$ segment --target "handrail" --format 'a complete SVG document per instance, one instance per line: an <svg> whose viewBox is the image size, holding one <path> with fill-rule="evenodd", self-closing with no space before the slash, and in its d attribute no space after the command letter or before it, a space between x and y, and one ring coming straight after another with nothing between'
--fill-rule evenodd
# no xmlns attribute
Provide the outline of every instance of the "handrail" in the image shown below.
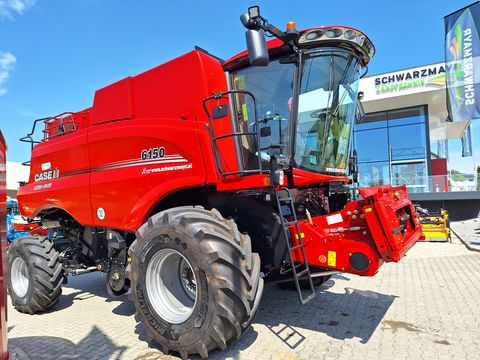
<svg viewBox="0 0 480 360"><path fill-rule="evenodd" d="M204 99L202 104L208 118L211 144L213 149L216 165L218 170L222 176L241 175L239 176L247 175L269 173L269 171L262 168L262 160L260 156L258 156L258 169L243 170L232 172L225 172L221 164L217 140L224 139L230 137L234 138L247 135L255 136L257 151L260 149L260 128L258 125L258 116L256 100L255 96L251 92L244 90L231 90L224 92L218 92L211 96ZM254 123L254 131L250 132L233 132L225 135L215 136L212 118L212 116L206 105L210 100L221 100L225 96L232 94L242 94L250 96L253 102L255 122ZM242 159L242 166L244 163L243 154L240 152Z"/></svg>
<svg viewBox="0 0 480 360"><path fill-rule="evenodd" d="M73 113L75 112L65 112L52 117L47 117L34 120L31 132L19 139L22 142L30 143L32 152L35 145L49 140L78 130L79 126L79 118L82 117L85 122L85 112ZM37 124L42 121L44 125L43 134L43 138L39 140L35 140L33 137L37 128ZM30 165L30 161L22 162L22 165ZM58 125L57 133L53 133L54 127ZM70 124L70 128L66 129L66 124ZM58 124L54 123L58 120Z"/></svg>
<svg viewBox="0 0 480 360"><path fill-rule="evenodd" d="M38 141L34 140L32 136L34 135L37 123L41 121L43 121L43 122L49 119L51 119L51 117L46 117L48 118L43 118L37 119L34 121L32 129L30 133L29 133L25 136L19 139L22 143L23 142L31 143L31 148L33 151L33 146L36 144L40 143L42 141Z"/></svg>
<svg viewBox="0 0 480 360"><path fill-rule="evenodd" d="M78 130L78 123L77 119L78 113L69 112L65 112L50 118L44 121L45 127L43 131L44 135L44 141L58 137L72 132ZM73 128L67 129L65 128L67 124L71 124ZM52 129L53 131L57 130L57 133L52 133ZM54 123L58 121L58 124ZM56 130L55 127L59 127Z"/></svg>

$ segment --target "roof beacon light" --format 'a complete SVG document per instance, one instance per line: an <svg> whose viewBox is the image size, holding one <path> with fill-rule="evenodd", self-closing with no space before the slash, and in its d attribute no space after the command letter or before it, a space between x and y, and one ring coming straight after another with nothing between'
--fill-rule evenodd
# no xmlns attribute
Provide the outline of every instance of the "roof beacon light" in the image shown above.
<svg viewBox="0 0 480 360"><path fill-rule="evenodd" d="M293 21L289 21L287 24L286 29L288 30L297 28L296 27L296 23Z"/></svg>

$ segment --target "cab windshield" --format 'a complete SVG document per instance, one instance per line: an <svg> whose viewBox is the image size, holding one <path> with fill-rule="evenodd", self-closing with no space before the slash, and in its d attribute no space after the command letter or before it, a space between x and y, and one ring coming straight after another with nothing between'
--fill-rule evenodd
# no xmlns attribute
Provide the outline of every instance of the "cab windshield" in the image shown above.
<svg viewBox="0 0 480 360"><path fill-rule="evenodd" d="M245 169L258 169L258 156L260 156L267 170L272 146L283 155L290 156L294 147L294 166L312 172L344 175L346 171L348 160L351 131L356 113L356 102L359 68L358 59L346 50L330 49L319 49L301 54L298 85L298 98L294 100L294 75L297 70L296 64L280 59L272 60L267 67L248 67L232 72L232 87L237 90L246 90L254 94L257 104L258 121L255 121L253 102L250 97L243 94L236 94L234 98L238 131L243 132L254 131L258 125L262 134L258 148L253 136L240 137ZM292 116L297 115L295 138L290 140ZM299 111L294 111L294 105Z"/></svg>
<svg viewBox="0 0 480 360"><path fill-rule="evenodd" d="M346 174L349 154L351 132L355 119L359 72L358 59L346 51L324 50L303 54L301 61L301 73L297 120L294 158L296 167L309 171L342 175Z"/></svg>

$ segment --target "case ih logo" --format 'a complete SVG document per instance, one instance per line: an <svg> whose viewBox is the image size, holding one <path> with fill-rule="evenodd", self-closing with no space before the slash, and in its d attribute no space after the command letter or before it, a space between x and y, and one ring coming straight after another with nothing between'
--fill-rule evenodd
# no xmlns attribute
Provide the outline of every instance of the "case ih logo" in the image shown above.
<svg viewBox="0 0 480 360"><path fill-rule="evenodd" d="M59 177L59 170L57 167L56 169L35 174L34 179L35 182L54 179Z"/></svg>

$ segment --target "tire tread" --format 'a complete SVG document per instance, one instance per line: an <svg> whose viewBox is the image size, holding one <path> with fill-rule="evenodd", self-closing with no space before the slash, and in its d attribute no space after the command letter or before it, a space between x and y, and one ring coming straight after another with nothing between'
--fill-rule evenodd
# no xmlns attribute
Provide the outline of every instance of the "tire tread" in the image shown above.
<svg viewBox="0 0 480 360"><path fill-rule="evenodd" d="M13 305L19 312L33 314L43 312L55 304L61 294L64 274L62 266L59 260L59 255L49 240L43 237L37 236L25 236L15 240L9 249L8 260L10 271L10 265L16 256L20 256L18 250L23 254L31 272L30 279L32 283L24 301L18 298L14 293L9 279L8 285Z"/></svg>
<svg viewBox="0 0 480 360"><path fill-rule="evenodd" d="M198 206L185 206L170 209L154 215L143 225L138 229L135 250L131 252L132 261L128 272L132 282L132 288L136 289L140 276L135 266L140 262L141 250L148 236L156 227L180 229L196 241L206 257L215 280L209 284L214 292L215 304L215 314L201 339L194 344L182 344L171 342L156 335L142 311L134 290L129 293L129 298L134 302L136 310L136 320L144 324L149 334L160 344L162 349L177 351L184 359L192 354L198 354L204 358L208 357L208 352L217 348L224 349L239 338L249 327L254 309L255 300L262 295L263 286L258 285L264 280L259 277L260 265L260 259L257 253L252 253L249 235L239 233L235 220L225 219L216 209L208 210ZM233 274L233 279L223 274Z"/></svg>

